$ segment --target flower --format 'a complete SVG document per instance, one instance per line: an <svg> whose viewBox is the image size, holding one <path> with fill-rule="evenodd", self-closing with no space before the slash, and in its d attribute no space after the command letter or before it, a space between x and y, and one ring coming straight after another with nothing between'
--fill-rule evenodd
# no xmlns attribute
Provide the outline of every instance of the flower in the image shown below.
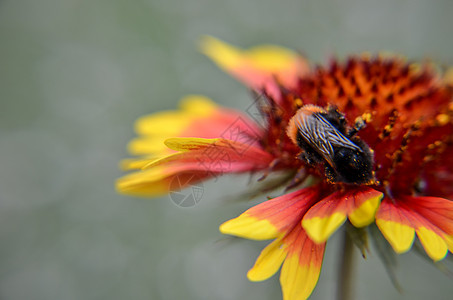
<svg viewBox="0 0 453 300"><path fill-rule="evenodd" d="M176 176L188 177L196 174L197 181L228 173L261 172L264 180L271 172L289 173L292 177L284 186L293 191L263 202L219 226L222 233L258 240L273 240L262 252L247 275L251 281L260 281L269 278L281 268L280 280L284 299L291 300L308 298L316 285L320 273L326 241L339 227L348 222L358 229L375 223L397 254L410 250L416 234L428 256L434 261L442 260L453 247L453 204L450 200L453 196L453 160L450 154L453 146L453 83L451 71L441 74L432 65L409 63L399 56L352 56L344 62L334 60L328 65L311 68L306 60L296 53L276 46L262 46L247 50L241 50L211 37L205 37L201 44L202 51L220 67L256 91L259 109L265 122L264 126L259 125L240 112L219 107L202 96L192 96L183 100L181 110L147 116L137 121L136 130L141 137L131 142L130 152L142 157L124 161L123 167L137 171L118 180L117 189L123 193L153 196L168 191L169 181ZM293 116L309 104L314 105L322 111L331 111L351 134L344 138L358 147L369 149L373 163L372 180L365 182L348 182L332 179L337 166L319 157L321 152L315 151L315 162L307 157L313 149L299 145L297 137L291 137Z"/></svg>

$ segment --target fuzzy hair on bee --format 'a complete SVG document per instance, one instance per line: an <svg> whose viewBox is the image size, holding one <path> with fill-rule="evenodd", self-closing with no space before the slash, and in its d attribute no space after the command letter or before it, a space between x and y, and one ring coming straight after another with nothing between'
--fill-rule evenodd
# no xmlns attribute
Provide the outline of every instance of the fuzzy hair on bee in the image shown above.
<svg viewBox="0 0 453 300"><path fill-rule="evenodd" d="M336 183L341 182L351 184L371 184L374 182L373 163L373 155L368 145L355 135L365 124L363 120L359 120L354 128L348 129L344 115L339 112L336 108L332 107L326 109L314 105L308 104L301 107L291 119L287 128L287 133L294 144L301 148L302 151L298 157L312 167L324 166L324 173L328 181L332 183Z"/></svg>

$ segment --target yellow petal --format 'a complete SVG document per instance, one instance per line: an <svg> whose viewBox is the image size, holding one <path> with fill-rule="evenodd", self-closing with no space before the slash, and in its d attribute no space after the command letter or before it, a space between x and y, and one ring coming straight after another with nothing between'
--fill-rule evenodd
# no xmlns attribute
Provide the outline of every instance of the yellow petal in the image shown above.
<svg viewBox="0 0 453 300"><path fill-rule="evenodd" d="M336 212L329 216L325 217L316 217L309 219L302 219L302 226L305 230L310 238L315 242L319 244L325 242L346 220L346 215L340 212Z"/></svg>
<svg viewBox="0 0 453 300"><path fill-rule="evenodd" d="M264 219L260 220L247 214L248 213L244 213L236 218L228 221L224 223L220 226L220 232L224 234L228 234L244 238L252 239L257 240L263 240L276 238L280 234L276 227L271 224L268 220Z"/></svg>
<svg viewBox="0 0 453 300"><path fill-rule="evenodd" d="M195 119L202 117L207 117L213 113L217 107L211 100L203 96L194 95L188 96L182 99L180 103L181 110L177 111L165 111L145 116L138 119L135 125L135 129L138 134L147 135L156 135L169 137L172 136L177 136Z"/></svg>
<svg viewBox="0 0 453 300"><path fill-rule="evenodd" d="M210 58L222 68L228 70L232 70L247 65L252 68L258 69L262 71L271 73L289 69L291 70L296 68L296 60L301 59L295 52L279 46L271 45L263 45L252 48L248 50L243 50L233 46L215 38L208 36L202 38L200 47L202 52Z"/></svg>
<svg viewBox="0 0 453 300"><path fill-rule="evenodd" d="M361 206L357 208L348 215L350 222L356 227L362 227L366 226L370 224L374 221L376 212L379 206L381 200L383 196L383 194L376 197L373 197L364 202Z"/></svg>
<svg viewBox="0 0 453 300"><path fill-rule="evenodd" d="M314 217L310 219L303 218L302 225L311 239L317 243L322 243L326 241L333 233L337 229L344 223L346 219L346 215L340 212L336 212L331 215L324 217Z"/></svg>
<svg viewBox="0 0 453 300"><path fill-rule="evenodd" d="M190 137L188 138L170 138L164 141L165 145L171 149L178 151L187 151L195 149L212 145L216 143L221 143L222 138L221 140L220 138L215 139L195 138Z"/></svg>
<svg viewBox="0 0 453 300"><path fill-rule="evenodd" d="M281 239L277 239L270 244L265 248L263 250L260 255L257 259L253 267L248 271L247 276L250 281L261 281L265 280L269 278L276 273L282 264L285 258L287 253L284 244L282 244Z"/></svg>
<svg viewBox="0 0 453 300"><path fill-rule="evenodd" d="M417 235L419 238L426 252L430 258L436 261L443 259L446 255L448 251L447 245L444 239L440 236L431 230L425 227L419 227L416 231Z"/></svg>
<svg viewBox="0 0 453 300"><path fill-rule="evenodd" d="M255 68L270 72L276 72L280 70L293 69L295 66L295 59L297 55L296 53L285 48L280 47L272 45L261 45L248 50L246 54L250 61L250 62Z"/></svg>
<svg viewBox="0 0 453 300"><path fill-rule="evenodd" d="M393 248L397 253L404 253L410 249L414 240L415 235L415 231L412 227L396 222L381 219L377 219L376 222L377 225L384 236L389 242Z"/></svg>
<svg viewBox="0 0 453 300"><path fill-rule="evenodd" d="M141 117L136 121L135 126L135 130L138 134L145 135L177 136L189 125L192 120L192 116L187 115L180 111L163 111L161 112Z"/></svg>
<svg viewBox="0 0 453 300"><path fill-rule="evenodd" d="M449 251L453 253L453 236L449 235L445 235L447 236L444 236L445 241L448 247Z"/></svg>
<svg viewBox="0 0 453 300"><path fill-rule="evenodd" d="M283 300L292 300L307 299L311 294L318 280L321 266L317 266L311 262L309 265L300 266L297 255L293 255L287 257L282 267L280 279L283 295Z"/></svg>
<svg viewBox="0 0 453 300"><path fill-rule="evenodd" d="M116 190L120 193L138 196L159 196L164 195L168 193L169 187L169 182L164 180L168 175L165 168L159 167L143 171L131 173L117 180L116 185Z"/></svg>
<svg viewBox="0 0 453 300"><path fill-rule="evenodd" d="M195 114L199 116L209 116L214 110L218 109L218 105L209 98L201 95L188 95L181 99L179 106L182 110L192 114Z"/></svg>
<svg viewBox="0 0 453 300"><path fill-rule="evenodd" d="M206 36L201 39L200 48L203 53L210 58L222 68L226 69L230 69L238 67L242 61L242 55L241 50L233 46L223 42L213 37L209 36Z"/></svg>
<svg viewBox="0 0 453 300"><path fill-rule="evenodd" d="M130 141L128 145L128 151L133 155L162 155L171 153L171 150L163 143L169 136L145 136L147 137L136 138Z"/></svg>
<svg viewBox="0 0 453 300"><path fill-rule="evenodd" d="M144 158L136 159L132 158L128 159L125 159L120 162L120 168L124 170L142 169L144 167L147 165L148 165L156 159L155 157L150 157L148 158Z"/></svg>

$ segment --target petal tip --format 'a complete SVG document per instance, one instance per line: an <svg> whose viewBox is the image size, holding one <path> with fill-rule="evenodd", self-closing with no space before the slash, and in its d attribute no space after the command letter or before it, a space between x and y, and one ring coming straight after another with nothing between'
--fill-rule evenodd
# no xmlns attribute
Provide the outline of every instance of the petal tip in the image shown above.
<svg viewBox="0 0 453 300"><path fill-rule="evenodd" d="M233 68L239 64L241 60L241 55L239 49L220 40L211 36L206 35L200 38L199 47L202 53L204 54L212 60L222 68L229 69Z"/></svg>
<svg viewBox="0 0 453 300"><path fill-rule="evenodd" d="M434 261L438 261L444 259L448 252L448 247L446 242L443 238L433 231L425 227L421 227L416 230L417 235L425 250L429 257Z"/></svg>
<svg viewBox="0 0 453 300"><path fill-rule="evenodd" d="M376 219L376 224L386 239L390 244L395 251L400 254L408 251L412 246L415 236L415 230L411 227L397 222L380 219Z"/></svg>
<svg viewBox="0 0 453 300"><path fill-rule="evenodd" d="M234 219L227 221L219 226L220 233L256 240L266 240L275 238L279 235L279 231L277 229L272 223L265 219L260 220L252 216L247 215L247 212Z"/></svg>
<svg viewBox="0 0 453 300"><path fill-rule="evenodd" d="M261 252L254 265L247 273L247 278L251 281L256 282L265 280L269 278L275 274L278 270L282 264L287 255L287 251L285 246L280 239L277 239L271 243Z"/></svg>

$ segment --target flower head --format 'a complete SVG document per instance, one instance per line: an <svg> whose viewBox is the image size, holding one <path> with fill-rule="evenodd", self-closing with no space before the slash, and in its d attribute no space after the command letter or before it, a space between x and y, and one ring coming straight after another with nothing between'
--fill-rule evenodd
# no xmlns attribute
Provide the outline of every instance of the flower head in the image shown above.
<svg viewBox="0 0 453 300"><path fill-rule="evenodd" d="M136 128L141 137L131 142L130 151L143 157L123 162L124 168L140 170L120 179L116 185L121 192L152 196L169 190L169 181L176 176L196 176L200 180L228 173L261 172L264 180L272 171L288 173L292 177L283 186L296 190L263 202L219 226L222 233L258 240L273 240L261 253L248 275L251 281L265 280L281 269L280 279L284 299L306 299L315 287L320 273L326 241L346 220L359 229L375 222L386 239L397 253L408 251L417 235L428 256L434 261L442 260L453 247L453 203L449 200L453 195L453 160L449 154L453 146L453 87L450 72L443 77L429 65L412 64L399 57L355 55L344 62L333 61L328 65L311 69L305 59L294 52L274 46L264 46L244 51L207 36L202 43L202 50L222 68L252 88L258 96L257 105L266 125L260 126L238 111L222 109L203 97L195 96L184 100L180 111L156 114L139 120Z"/></svg>

